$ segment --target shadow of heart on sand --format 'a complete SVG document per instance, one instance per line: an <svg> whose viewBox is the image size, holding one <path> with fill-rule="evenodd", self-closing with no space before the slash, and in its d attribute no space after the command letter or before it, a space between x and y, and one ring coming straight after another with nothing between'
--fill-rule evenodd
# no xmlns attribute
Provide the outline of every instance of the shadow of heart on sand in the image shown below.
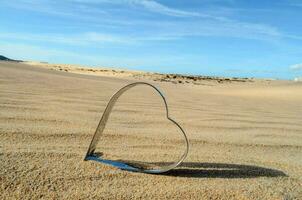
<svg viewBox="0 0 302 200"><path fill-rule="evenodd" d="M161 175L180 177L201 178L246 178L269 177L286 177L287 175L283 172L279 170L261 167L250 165L235 164L219 163L209 163L187 162L183 162L179 168L173 169Z"/></svg>
<svg viewBox="0 0 302 200"><path fill-rule="evenodd" d="M269 177L287 177L288 175L283 172L284 171L269 168L251 165L238 164L218 163L194 162L183 162L180 166L167 172L156 174L154 175L163 176L185 177L190 178L229 178L227 179L236 178L246 178ZM105 161L100 159L92 159L98 162L112 165L116 167L121 168L119 163L125 164L129 167L133 166L137 168L144 168L149 166L164 167L173 163L167 162L142 162L130 160L120 160L116 161L106 160ZM127 171L132 171L131 169Z"/></svg>

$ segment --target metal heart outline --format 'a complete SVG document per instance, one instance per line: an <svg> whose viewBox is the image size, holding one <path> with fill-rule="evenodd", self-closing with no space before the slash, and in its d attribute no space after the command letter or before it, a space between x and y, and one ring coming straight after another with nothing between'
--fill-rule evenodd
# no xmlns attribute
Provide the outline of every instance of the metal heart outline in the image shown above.
<svg viewBox="0 0 302 200"><path fill-rule="evenodd" d="M111 165L121 169L130 171L157 174L166 172L180 165L187 156L189 149L189 143L185 132L183 129L176 121L169 117L168 105L164 96L160 90L153 85L145 82L136 82L127 85L122 88L112 96L107 105L100 121L91 142L85 157L84 160L92 160ZM166 118L179 128L183 135L186 144L186 148L183 154L180 159L173 163L158 169L144 169L135 167L123 162L103 159L98 155L94 153L97 144L105 128L106 124L108 120L113 107L120 96L125 92L133 87L138 85L146 85L152 87L162 98L164 102L166 110Z"/></svg>

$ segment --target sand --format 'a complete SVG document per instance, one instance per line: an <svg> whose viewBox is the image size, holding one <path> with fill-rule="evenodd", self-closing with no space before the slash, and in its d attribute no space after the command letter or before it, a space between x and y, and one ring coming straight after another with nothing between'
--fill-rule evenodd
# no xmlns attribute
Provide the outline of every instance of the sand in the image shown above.
<svg viewBox="0 0 302 200"><path fill-rule="evenodd" d="M199 79L169 76L149 73L126 71L119 73L98 72L88 71L95 76L80 73L74 68L70 71L50 69L54 66L45 67L41 64L32 65L10 62L0 62L0 199L189 199L302 199L302 83L291 81L244 79L209 78ZM166 174L155 175L127 172L96 162L83 160L93 135L107 102L117 90L127 84L136 81L146 81L159 87L166 96L170 111L170 116L182 125L187 134L191 145L188 157L180 167ZM183 144L178 129L165 119L162 100L149 88L137 87L122 96L111 115L103 137L98 146L98 150L110 158L166 164L178 158L183 150Z"/></svg>

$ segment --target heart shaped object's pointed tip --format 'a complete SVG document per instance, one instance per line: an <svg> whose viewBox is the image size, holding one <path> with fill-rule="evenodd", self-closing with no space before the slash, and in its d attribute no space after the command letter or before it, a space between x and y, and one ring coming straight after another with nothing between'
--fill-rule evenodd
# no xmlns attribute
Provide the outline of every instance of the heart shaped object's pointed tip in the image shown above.
<svg viewBox="0 0 302 200"><path fill-rule="evenodd" d="M91 142L84 160L89 161L87 160L92 160L100 162L106 164L111 165L124 170L135 172L140 172L152 174L157 174L164 173L180 165L186 157L188 153L189 149L189 143L185 132L181 126L174 120L169 117L169 112L167 103L165 98L161 91L150 83L142 82L136 82L127 85L122 88L112 96L107 105ZM167 166L159 167L156 169L151 169L147 167L139 167L131 165L131 164L119 161L110 160L106 160L101 157L102 155L95 154L93 153L100 138L104 130L110 114L116 102L121 95L125 92L133 87L138 85L145 85L149 86L155 90L159 94L163 101L165 106L166 112L166 118L179 128L183 136L184 142L185 140L186 148L180 159L173 163Z"/></svg>

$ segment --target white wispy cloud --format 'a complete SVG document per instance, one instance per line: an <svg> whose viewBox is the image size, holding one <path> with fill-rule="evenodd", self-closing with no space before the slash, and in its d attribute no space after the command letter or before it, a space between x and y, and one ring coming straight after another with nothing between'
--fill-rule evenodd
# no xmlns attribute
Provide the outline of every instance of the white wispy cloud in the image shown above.
<svg viewBox="0 0 302 200"><path fill-rule="evenodd" d="M123 37L115 35L106 34L93 32L85 32L87 33L75 34L40 34L18 33L0 33L0 38L3 39L23 40L26 41L38 41L45 42L58 43L70 45L87 45L101 43L115 43L128 44L135 41L133 41L128 38Z"/></svg>
<svg viewBox="0 0 302 200"><path fill-rule="evenodd" d="M113 1L107 0L69 0L71 1L82 4L102 4L106 3L107 4L124 5L128 5L140 7L151 12L169 16L180 17L195 17L210 18L220 20L228 20L223 17L215 16L202 12L189 11L170 7L158 2L159 1L149 0L117 0Z"/></svg>
<svg viewBox="0 0 302 200"><path fill-rule="evenodd" d="M268 41L281 36L277 29L265 25L257 24L250 24L238 22L231 22L227 23L223 22L203 21L179 22L172 22L168 21L159 23L150 21L137 21L138 26L145 26L146 31L142 33L128 34L114 33L98 31L94 31L78 33L63 33L59 34L45 33L32 33L20 32L16 33L10 32L0 32L0 38L3 40L12 40L41 42L46 43L44 42L75 46L96 45L96 44L103 45L109 44L126 45L136 45L154 41L166 41L177 40L188 37L235 37L249 39L264 40Z"/></svg>
<svg viewBox="0 0 302 200"><path fill-rule="evenodd" d="M88 44L94 42L105 42L125 44L147 41L162 40L174 40L186 37L200 37L204 36L225 37L230 37L270 41L277 40L281 38L290 38L300 40L300 37L283 33L277 28L271 25L247 22L233 19L229 16L221 16L219 13L207 12L207 10L199 11L193 11L174 8L154 0L67 0L63 1L53 0L43 0L39 1L29 0L18 0L14 1L8 1L5 3L20 9L30 9L34 11L70 18L79 21L84 20L87 22L85 26L89 33L74 35L46 35L48 36L37 35L35 40L42 40L52 42L83 44ZM169 16L160 21L148 18L139 19L138 17L127 18L122 14L118 14L113 11L108 13L103 9L105 4L113 5L119 9L117 12L123 11L129 12L132 6L141 9L141 13L147 11L158 14ZM98 26L104 26L106 25L111 26L116 25L114 32L98 30L93 29ZM123 31L127 29L130 30L136 29L135 33L127 32ZM233 2L233 0L224 0L228 2ZM31 36L25 38L31 39Z"/></svg>
<svg viewBox="0 0 302 200"><path fill-rule="evenodd" d="M172 65L176 61L185 65L188 61L182 56L175 55L171 55L160 57L153 55L145 55L138 56L134 55L126 58L122 56L114 56L106 55L99 53L89 54L81 52L70 50L62 50L55 48L44 47L39 45L35 45L24 43L18 43L4 42L0 41L0 53L9 57L23 60L32 61L45 61L55 63L65 63L67 60L69 65L73 63L86 65L97 66L116 67L121 68L126 67L148 65L150 66L155 65L162 66L171 71L175 70L175 66ZM150 59L146 65L146 58Z"/></svg>
<svg viewBox="0 0 302 200"><path fill-rule="evenodd" d="M198 17L202 16L202 14L195 12L186 11L178 9L168 7L155 1L149 0L128 0L125 2L129 3L139 5L150 11L166 15L174 16L179 17Z"/></svg>
<svg viewBox="0 0 302 200"><path fill-rule="evenodd" d="M105 13L105 11L94 6L97 4L101 5L104 4L109 4L119 6L135 6L140 7L146 10L151 12L169 16L180 17L197 17L210 18L224 20L224 17L215 16L202 12L187 11L185 10L173 8L153 0L116 0L112 1L108 0L69 0L65 1L51 0L53 1L47 0L36 1L32 0L17 0L13 1L7 1L3 4L22 9L26 9L46 13L57 15L68 16L76 16L80 13L84 12L95 13ZM63 6L67 9L61 9L61 11L59 6ZM74 10L69 11L72 7ZM84 18L88 16L83 16Z"/></svg>
<svg viewBox="0 0 302 200"><path fill-rule="evenodd" d="M289 68L294 71L298 71L302 70L302 63L298 63L300 64L295 64L290 66Z"/></svg>
<svg viewBox="0 0 302 200"><path fill-rule="evenodd" d="M89 56L72 52L70 51L61 50L50 48L46 48L42 46L26 44L27 43L19 43L17 44L4 42L0 42L0 50L2 54L15 58L17 58L25 60L31 60L50 61L53 57L65 58L69 60L79 59L79 58L83 61L89 62L93 61L97 61L97 56Z"/></svg>

